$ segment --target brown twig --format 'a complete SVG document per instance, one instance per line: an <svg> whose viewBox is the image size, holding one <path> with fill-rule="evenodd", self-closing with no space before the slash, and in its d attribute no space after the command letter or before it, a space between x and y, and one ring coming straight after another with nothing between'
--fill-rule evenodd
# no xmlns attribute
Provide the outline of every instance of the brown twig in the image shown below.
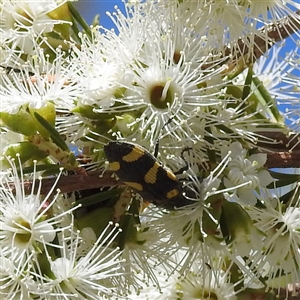
<svg viewBox="0 0 300 300"><path fill-rule="evenodd" d="M91 171L84 173L78 174L65 176L61 176L56 186L62 193L67 193L84 190L96 188L101 188L109 186L116 186L122 185L121 181L116 179L111 172L107 172L102 175L103 171ZM57 178L43 178L42 183L41 194L46 194L50 191L54 184ZM24 181L24 189L26 194L30 193L32 189L32 181ZM11 186L12 190L14 189L13 183ZM38 188L38 184L35 184L36 189Z"/></svg>
<svg viewBox="0 0 300 300"><path fill-rule="evenodd" d="M295 15L291 15L284 17L269 25L267 29L263 27L259 30L261 34L254 36L254 43L249 44L254 45L253 49L249 49L248 45L249 43L249 37L246 43L242 38L238 40L236 44L238 50L237 57L241 57L245 56L251 52L252 60L249 56L250 61L254 62L265 53L276 43L285 39L300 30L300 21L296 20ZM232 55L232 48L226 48L225 55ZM300 15L300 9L294 13L298 16ZM268 36L269 42L266 39Z"/></svg>
<svg viewBox="0 0 300 300"><path fill-rule="evenodd" d="M292 135L288 136L283 133L279 132L259 132L259 135L262 136L268 140L273 142L271 143L261 141L257 143L261 153L262 152L267 153L267 161L264 167L271 168L295 168L300 167L300 137L296 135Z"/></svg>
<svg viewBox="0 0 300 300"><path fill-rule="evenodd" d="M292 152L278 152L268 153L267 156L267 161L265 165L264 166L268 168L300 168L300 150L296 150Z"/></svg>

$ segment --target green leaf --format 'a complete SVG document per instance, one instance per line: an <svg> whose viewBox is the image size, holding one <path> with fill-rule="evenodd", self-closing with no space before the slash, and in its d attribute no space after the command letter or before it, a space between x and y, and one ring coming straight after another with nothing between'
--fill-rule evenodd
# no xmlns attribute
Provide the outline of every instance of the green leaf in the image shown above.
<svg viewBox="0 0 300 300"><path fill-rule="evenodd" d="M285 204L289 203L290 199L291 200L295 193L295 189L293 189L291 190L279 198L281 203Z"/></svg>
<svg viewBox="0 0 300 300"><path fill-rule="evenodd" d="M55 124L56 113L54 104L50 102L49 102L43 107L38 109L34 108L28 108L29 112L33 117L37 130L42 136L47 138L50 136L50 132L42 125L40 123L35 117L34 113L36 112L37 113L41 116L53 127Z"/></svg>
<svg viewBox="0 0 300 300"><path fill-rule="evenodd" d="M300 174L297 174L281 173L269 170L270 174L276 181L275 183L276 187L282 187L288 185L293 184L300 181ZM274 188L274 184L272 183L267 186L268 189L272 189Z"/></svg>
<svg viewBox="0 0 300 300"><path fill-rule="evenodd" d="M251 93L251 84L253 77L253 71L252 66L249 66L247 76L245 81L243 90L242 94L242 98L243 100L247 98Z"/></svg>
<svg viewBox="0 0 300 300"><path fill-rule="evenodd" d="M81 26L87 35L90 39L92 38L92 34L90 26L86 23L86 21L82 18L80 14L71 2L68 2L68 6L71 13L72 18ZM74 25L72 27L73 31L74 29L77 31L76 27L73 27ZM75 22L72 23L75 24ZM76 33L75 30L74 33Z"/></svg>
<svg viewBox="0 0 300 300"><path fill-rule="evenodd" d="M34 172L35 169L38 172L42 171L46 171L47 172L42 174L45 176L49 174L57 174L59 171L61 167L60 165L52 164L44 164L42 165L37 165L34 167L35 166L26 167L21 170L23 170L23 174L29 174Z"/></svg>
<svg viewBox="0 0 300 300"><path fill-rule="evenodd" d="M118 245L122 251L122 248L123 250L127 242L132 243L138 243L137 238L136 240L137 230L136 216L134 216L131 212L131 207L128 214L125 214L123 218L123 222L121 222L120 227L122 230L118 237Z"/></svg>
<svg viewBox="0 0 300 300"><path fill-rule="evenodd" d="M300 180L300 174L283 173L274 171L273 170L269 170L270 173L273 178L278 179L283 179L290 178L294 180Z"/></svg>
<svg viewBox="0 0 300 300"><path fill-rule="evenodd" d="M264 86L262 82L257 78L259 77L253 77L252 84L254 85L253 89L256 96L258 100L258 109L259 109L263 108L267 114L267 115L271 120L281 124L283 124L283 118L278 109L275 99L272 97Z"/></svg>
<svg viewBox="0 0 300 300"><path fill-rule="evenodd" d="M34 114L35 118L39 121L42 126L50 132L50 136L53 142L64 151L68 151L69 153L69 149L67 145L60 135L52 125L39 114L36 112L34 112Z"/></svg>
<svg viewBox="0 0 300 300"><path fill-rule="evenodd" d="M122 190L121 188L115 188L117 189L112 189L107 191L103 191L87 197L85 197L77 201L76 201L75 205L82 204L82 206L88 206L102 202L117 196L121 194Z"/></svg>

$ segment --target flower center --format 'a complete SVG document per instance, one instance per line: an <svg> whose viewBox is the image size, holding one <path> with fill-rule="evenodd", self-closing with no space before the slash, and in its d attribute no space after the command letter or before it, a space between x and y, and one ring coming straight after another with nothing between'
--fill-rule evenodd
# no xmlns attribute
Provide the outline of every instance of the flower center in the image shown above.
<svg viewBox="0 0 300 300"><path fill-rule="evenodd" d="M217 300L218 298L218 297L214 292L207 290L202 290L202 289L196 293L196 294L192 296L196 298L194 299L202 299L213 300Z"/></svg>
<svg viewBox="0 0 300 300"><path fill-rule="evenodd" d="M19 219L16 223L15 227L18 229L18 233L16 235L16 240L21 244L26 244L30 241L31 237L31 228L29 223L23 219ZM22 228L28 228L28 231L24 229L23 230L19 230Z"/></svg>
<svg viewBox="0 0 300 300"><path fill-rule="evenodd" d="M173 62L176 64L178 64L181 58L181 53L179 52L174 52L173 58Z"/></svg>
<svg viewBox="0 0 300 300"><path fill-rule="evenodd" d="M173 94L170 89L170 84L169 82L164 85L162 84L158 84L151 89L150 92L150 101L152 105L159 109L164 109L168 108L171 103L173 102L174 98Z"/></svg>

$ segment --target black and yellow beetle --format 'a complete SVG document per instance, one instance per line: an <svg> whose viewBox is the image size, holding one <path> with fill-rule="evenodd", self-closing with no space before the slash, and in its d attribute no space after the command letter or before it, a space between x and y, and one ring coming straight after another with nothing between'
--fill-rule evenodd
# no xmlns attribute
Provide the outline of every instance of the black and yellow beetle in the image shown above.
<svg viewBox="0 0 300 300"><path fill-rule="evenodd" d="M175 174L161 165L155 157L142 147L136 144L123 141L112 141L104 146L104 152L110 164L110 169L115 172L120 179L124 182L124 184L130 187L141 196L144 200L152 203L157 206L172 210L186 205L192 203L184 195L184 188L182 182L179 181Z"/></svg>

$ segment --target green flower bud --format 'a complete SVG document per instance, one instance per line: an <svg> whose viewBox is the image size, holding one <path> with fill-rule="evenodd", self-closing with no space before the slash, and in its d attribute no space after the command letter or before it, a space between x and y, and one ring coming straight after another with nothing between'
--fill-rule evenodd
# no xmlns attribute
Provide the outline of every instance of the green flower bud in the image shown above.
<svg viewBox="0 0 300 300"><path fill-rule="evenodd" d="M101 120L110 119L114 117L114 115L107 113L97 113L92 110L95 109L91 106L85 105L81 105L83 106L79 106L72 110L72 112L80 114L85 117L94 120Z"/></svg>
<svg viewBox="0 0 300 300"><path fill-rule="evenodd" d="M226 230L228 234L228 242L232 243L233 248L236 248L241 256L245 256L249 255L250 251L255 250L261 251L262 243L262 237L265 235L255 227L250 217L244 209L238 203L225 201L222 206L223 212L223 218L224 222L223 226L227 226Z"/></svg>
<svg viewBox="0 0 300 300"><path fill-rule="evenodd" d="M59 7L52 11L48 13L48 16L52 19L56 20L60 20L72 22L72 18L70 13L69 8L67 3L64 4L59 6ZM69 31L71 24L70 22L70 24L63 22L61 24L57 24L54 26L54 30L62 35L63 38L68 39L69 39Z"/></svg>
<svg viewBox="0 0 300 300"><path fill-rule="evenodd" d="M34 159L39 160L44 158L48 156L47 155L44 151L39 150L36 146L31 143L27 141L23 141L15 144L10 145L6 150L3 155L6 156L14 158L18 161L16 158L18 153L20 155L20 159L22 164L26 162L31 159L32 160ZM9 167L10 165L7 161L7 165L4 160L4 166Z"/></svg>
<svg viewBox="0 0 300 300"><path fill-rule="evenodd" d="M137 124L131 125L129 124L135 123L133 122L137 119L134 116L128 113L125 113L120 116L116 116L116 125L117 129L121 132L124 137L125 137L133 133L137 128Z"/></svg>
<svg viewBox="0 0 300 300"><path fill-rule="evenodd" d="M5 124L7 128L15 132L20 133L26 136L29 136L35 134L37 130L36 125L31 115L26 111L22 109L17 113L15 114L10 114L6 112L0 112L0 117L1 121Z"/></svg>

